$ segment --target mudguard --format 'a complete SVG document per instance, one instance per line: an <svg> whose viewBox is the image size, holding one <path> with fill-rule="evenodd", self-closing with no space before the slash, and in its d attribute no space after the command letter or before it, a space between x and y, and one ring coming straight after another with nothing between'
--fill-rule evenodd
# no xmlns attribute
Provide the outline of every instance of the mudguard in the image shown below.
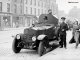
<svg viewBox="0 0 80 60"><path fill-rule="evenodd" d="M42 40L48 35L41 34L43 35L39 35L37 38L38 40Z"/></svg>
<svg viewBox="0 0 80 60"><path fill-rule="evenodd" d="M23 40L23 38L24 34L20 33L21 34L12 35L12 38L15 38L13 39L17 38L17 35L20 35L20 39Z"/></svg>

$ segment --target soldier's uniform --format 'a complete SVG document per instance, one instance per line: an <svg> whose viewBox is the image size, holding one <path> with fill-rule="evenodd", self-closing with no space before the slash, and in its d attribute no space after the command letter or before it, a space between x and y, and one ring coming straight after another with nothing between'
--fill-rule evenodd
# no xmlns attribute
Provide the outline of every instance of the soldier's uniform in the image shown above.
<svg viewBox="0 0 80 60"><path fill-rule="evenodd" d="M68 27L66 23L64 22L63 21L60 25L60 33L59 31L60 35L60 38L61 42L60 40L61 49L63 46L63 44L66 49L66 32L68 29ZM65 17L60 18L63 19L65 20Z"/></svg>

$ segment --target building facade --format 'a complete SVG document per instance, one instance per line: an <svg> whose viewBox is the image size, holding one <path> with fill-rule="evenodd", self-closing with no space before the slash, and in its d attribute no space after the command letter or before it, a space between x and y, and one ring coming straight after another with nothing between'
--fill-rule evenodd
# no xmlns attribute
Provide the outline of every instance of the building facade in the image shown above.
<svg viewBox="0 0 80 60"><path fill-rule="evenodd" d="M23 8L24 10L23 5L23 1L25 0L0 0L0 27L1 29L14 27L23 26L24 25L23 18Z"/></svg>
<svg viewBox="0 0 80 60"><path fill-rule="evenodd" d="M23 2L25 1L23 0L13 0L11 1L11 5L12 9L11 7L12 19L12 27L17 27L24 26L24 21L23 23L24 18L23 20L24 16L24 10L23 12L24 8L23 6L24 6Z"/></svg>
<svg viewBox="0 0 80 60"><path fill-rule="evenodd" d="M58 8L56 2L56 0L24 0L24 14L27 15L32 15L37 17L37 18L42 14L47 14L49 9L53 10L52 11L52 14L55 15L56 15L58 10L57 11ZM30 17L26 18L28 17L25 17L25 22L26 26L31 26L34 22L34 20L29 18Z"/></svg>
<svg viewBox="0 0 80 60"><path fill-rule="evenodd" d="M10 5L11 1L12 0L0 0L0 30L6 27L7 29L7 27L11 27L11 20L10 22L11 18L11 9L10 11L11 7L11 3Z"/></svg>
<svg viewBox="0 0 80 60"><path fill-rule="evenodd" d="M38 19L37 19L40 15L41 14L47 14L48 10L51 9L52 9L53 15L57 14L56 11L57 13L57 9L56 0L0 0L0 27L3 28L1 27L5 28L16 27L26 26L30 26L35 23Z"/></svg>
<svg viewBox="0 0 80 60"><path fill-rule="evenodd" d="M47 3L43 0L24 0L24 14L27 15L36 16L38 18L40 15L41 14L47 13L46 4ZM30 17L26 17L25 15L25 20L26 26L31 26L33 24L35 24L33 23L37 20L35 18L31 19Z"/></svg>

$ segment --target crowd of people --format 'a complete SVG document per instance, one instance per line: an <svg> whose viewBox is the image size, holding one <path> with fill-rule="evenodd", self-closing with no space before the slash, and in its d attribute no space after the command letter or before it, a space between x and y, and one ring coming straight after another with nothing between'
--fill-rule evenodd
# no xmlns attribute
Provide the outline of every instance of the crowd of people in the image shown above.
<svg viewBox="0 0 80 60"><path fill-rule="evenodd" d="M64 48L62 47L67 48L66 43L66 31L69 30L69 27L65 21L66 19L67 18L63 17L61 18L62 22L60 25L59 33L60 39L61 40L60 43L60 48ZM74 43L75 41L76 45L75 43L75 48L77 48L79 44L79 39L80 33L79 29L80 31L80 26L78 22L79 21L75 21L73 24L72 29L71 29L73 33L72 34L73 36L69 43Z"/></svg>

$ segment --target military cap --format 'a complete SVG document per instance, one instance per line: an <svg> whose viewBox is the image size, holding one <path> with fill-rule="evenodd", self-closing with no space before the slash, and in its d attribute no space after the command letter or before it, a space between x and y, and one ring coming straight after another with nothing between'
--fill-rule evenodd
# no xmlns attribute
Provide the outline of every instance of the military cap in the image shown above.
<svg viewBox="0 0 80 60"><path fill-rule="evenodd" d="M49 9L48 12L53 10Z"/></svg>
<svg viewBox="0 0 80 60"><path fill-rule="evenodd" d="M62 17L60 18L65 20L67 18L64 17Z"/></svg>

